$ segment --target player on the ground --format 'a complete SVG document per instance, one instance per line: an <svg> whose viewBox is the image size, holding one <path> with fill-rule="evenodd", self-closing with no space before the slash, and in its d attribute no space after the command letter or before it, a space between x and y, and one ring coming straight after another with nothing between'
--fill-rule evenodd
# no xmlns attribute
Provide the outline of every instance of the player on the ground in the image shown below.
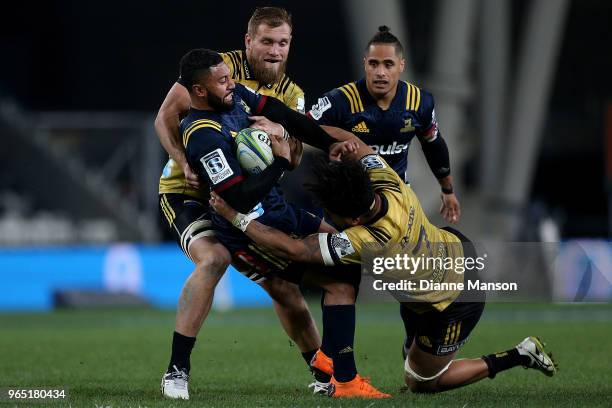
<svg viewBox="0 0 612 408"><path fill-rule="evenodd" d="M190 356L196 337L211 307L215 288L230 262L230 255L214 236L210 220L206 216L208 204L208 187L198 183L198 178L187 162L181 136L179 134L179 120L187 114L190 106L189 92L180 78L168 92L155 121L155 128L160 140L170 157L161 177L159 187L161 212L184 252L197 265L182 289L177 310L175 330L173 336L170 363L162 381L163 395L173 398L188 398L187 380L190 368ZM292 26L291 17L284 9L273 7L257 8L249 21L245 41L246 51L234 51L222 54L224 60L230 68L232 78L264 94L276 97L292 109L303 112L304 106L304 92L284 73L290 47ZM309 362L320 344L319 333L298 287L278 280L267 282L260 280L259 284L269 293L284 330L298 346L305 360ZM266 119L259 119L254 125L272 133L275 129ZM297 142L296 147L299 153L301 145Z"/></svg>
<svg viewBox="0 0 612 408"><path fill-rule="evenodd" d="M391 168L389 164L361 141L353 137L332 147L331 157L342 155L342 162L323 163L315 168L315 181L309 188L332 218L343 231L334 233L318 233L302 239L295 239L280 231L253 220L247 220L239 226L254 242L272 249L276 255L296 261L336 266L361 264L363 253L371 242L381 247L400 246L414 257L424 256L456 259L475 255L473 245L457 230L437 228L428 221L415 194ZM544 350L543 344L536 337L528 337L517 346L502 353L491 354L481 358L453 360L457 352L463 346L479 319L484 307L483 294L456 290L421 291L411 294L411 302L402 303L401 315L406 331L405 381L413 392L439 392L470 384L486 377L493 378L499 372L518 366L534 368L551 377L557 371L554 363ZM343 361L342 350L353 349L353 331L331 349L334 368L334 375L329 393L333 395L344 395L346 383L336 378L340 362L345 369L349 364ZM443 270L424 265L415 271L414 280L427 279L442 283L462 282L465 276L452 270ZM210 203L217 213L229 220L245 219L243 215L232 208L217 194L212 193ZM340 140L347 136L344 131L325 128Z"/></svg>
<svg viewBox="0 0 612 408"><path fill-rule="evenodd" d="M287 261L274 255L265 247L257 245L235 228L255 218L288 234L304 236L317 232L335 232L333 228L319 218L286 202L276 182L289 166L289 146L282 136L271 135L272 148L275 154L274 162L259 174L245 177L236 156L233 134L248 125L249 120L262 115L282 124L291 134L299 135L303 142L327 151L335 141L312 120L291 110L273 98L256 94L240 84L234 84L229 75L229 69L219 55L209 50L198 49L187 53L181 61L181 73L191 90L192 109L181 125L188 162L209 185L214 192L248 215L240 216L231 224L213 212L212 219L217 237L232 254L232 264L248 276L262 276L268 279L280 278L288 282L312 284L323 288L323 343L340 344L354 325L354 307L345 305L354 305L359 275L342 268L327 268ZM349 379L352 395L373 398L388 397L353 372ZM334 361L340 377L344 374L343 361ZM327 366L321 372L332 373L332 366ZM352 359L352 348L343 352Z"/></svg>
<svg viewBox="0 0 612 408"><path fill-rule="evenodd" d="M448 148L440 133L434 110L434 99L432 94L410 83L398 80L405 66L403 45L386 27L382 25L365 47L364 61L365 78L352 82L324 94L308 114L320 124L338 127L353 133L367 144L389 164L401 178L408 182L407 169L408 149L415 135L419 141L432 172L440 184L442 204L439 211L447 222L456 223L460 216L460 206L453 189Z"/></svg>

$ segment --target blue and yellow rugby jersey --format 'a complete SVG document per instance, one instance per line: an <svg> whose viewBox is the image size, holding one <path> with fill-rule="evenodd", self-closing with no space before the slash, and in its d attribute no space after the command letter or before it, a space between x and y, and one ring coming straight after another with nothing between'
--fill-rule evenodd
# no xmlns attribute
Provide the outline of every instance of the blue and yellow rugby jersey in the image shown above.
<svg viewBox="0 0 612 408"><path fill-rule="evenodd" d="M412 84L402 81L398 82L396 94L387 110L381 109L376 103L367 90L365 78L356 82L352 82L324 94L312 108L308 114L320 124L338 127L353 133L366 143L378 154L406 181L408 149L412 139L416 136L424 140L433 140L438 134L438 127L435 117L433 96L429 93Z"/></svg>
<svg viewBox="0 0 612 408"><path fill-rule="evenodd" d="M243 180L244 176L235 153L236 149L234 138L237 133L251 124L247 116L257 113L264 98L240 84L237 84L233 95L235 105L231 111L221 113L191 108L188 114L180 124L180 130L185 147L187 159L191 167L198 173L199 177L209 185L212 190L220 192ZM280 187L276 184L261 202L259 221L265 224L278 226L278 220L284 219L289 210ZM213 212L212 219L217 237L225 244L244 241L244 234L224 219Z"/></svg>
<svg viewBox="0 0 612 408"><path fill-rule="evenodd" d="M287 106L294 110L304 113L305 101L304 91L285 74L280 81L274 84L262 84L253 78L244 51L239 50L220 54L229 68L232 79L236 82L246 86L262 95L271 96L281 101ZM159 194L172 193L185 194L205 201L209 199L206 189L195 189L187 185L184 174L181 168L170 158L164 168L161 175L159 185ZM181 83L180 77L177 82Z"/></svg>
<svg viewBox="0 0 612 408"><path fill-rule="evenodd" d="M414 192L379 155L371 154L362 158L361 163L367 171L375 191L381 196L383 208L381 216L367 224L355 226L333 234L319 234L319 240L324 263L329 266L343 264L361 264L363 255L368 248L385 253L385 249L389 250L389 257L400 251L414 257L435 257L456 259L464 256L463 248L460 239L448 231L438 228L429 222ZM463 275L451 270L437 269L437 265L424 263L413 275L407 276L405 271L401 271L401 276L397 279L430 280L439 283L456 283L463 282ZM443 310L459 295L459 291L426 290L411 292L413 299L424 302L438 310Z"/></svg>

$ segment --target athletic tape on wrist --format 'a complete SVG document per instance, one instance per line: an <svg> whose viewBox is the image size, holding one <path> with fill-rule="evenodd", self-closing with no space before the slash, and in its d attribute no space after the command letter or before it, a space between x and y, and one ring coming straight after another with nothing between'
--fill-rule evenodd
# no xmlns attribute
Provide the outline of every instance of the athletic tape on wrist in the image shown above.
<svg viewBox="0 0 612 408"><path fill-rule="evenodd" d="M238 213L234 218L232 221L232 225L237 228L241 230L243 232L245 232L249 224L252 220L253 219L249 217L244 214L240 213Z"/></svg>

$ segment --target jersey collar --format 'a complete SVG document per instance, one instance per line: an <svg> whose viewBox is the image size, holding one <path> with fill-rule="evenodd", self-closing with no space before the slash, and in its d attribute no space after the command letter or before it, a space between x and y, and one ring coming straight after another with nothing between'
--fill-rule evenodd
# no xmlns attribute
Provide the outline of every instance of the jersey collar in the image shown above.
<svg viewBox="0 0 612 408"><path fill-rule="evenodd" d="M357 88L360 94L363 103L369 105L371 104L377 107L378 106L368 90L365 78L361 78L360 80L356 82ZM396 106L403 106L404 102L403 100L403 96L406 92L405 87L405 83L401 80L399 80L396 87L396 93L387 110L392 108Z"/></svg>
<svg viewBox="0 0 612 408"><path fill-rule="evenodd" d="M377 215L365 225L372 225L374 224L382 218L387 215L388 209L389 209L389 205L387 199L384 194L380 193L377 193L381 200L381 209Z"/></svg>

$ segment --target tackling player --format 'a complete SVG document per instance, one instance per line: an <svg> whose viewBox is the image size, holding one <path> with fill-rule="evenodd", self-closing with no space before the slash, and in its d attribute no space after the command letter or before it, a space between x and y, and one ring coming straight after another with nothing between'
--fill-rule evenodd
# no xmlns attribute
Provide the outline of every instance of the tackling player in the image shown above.
<svg viewBox="0 0 612 408"><path fill-rule="evenodd" d="M413 84L398 80L405 66L403 45L385 26L381 26L378 31L367 44L364 57L365 78L345 85L324 94L308 114L320 124L338 127L353 133L371 147L375 153L380 154L399 176L407 182L407 163L409 146L415 136L419 141L432 172L440 184L442 204L440 212L447 222L456 223L460 216L460 206L453 189L452 178L450 174L449 154L447 146L439 131L434 109L434 100L433 95Z"/></svg>
<svg viewBox="0 0 612 408"><path fill-rule="evenodd" d="M342 154L342 162L323 163L315 169L315 183L308 186L335 222L346 229L335 233L318 233L302 239L295 239L256 220L247 220L239 226L252 240L273 250L276 255L299 262L323 264L329 266L360 265L366 245L373 242L382 247L401 245L415 257L423 255L455 258L469 256L474 249L467 239L456 230L435 228L427 219L415 194L391 168L389 164L361 141L355 138L348 139L345 131L325 128L335 136L347 140L333 147L331 156ZM405 381L413 392L439 392L470 384L486 377L493 378L499 372L518 366L537 369L550 377L556 372L555 364L536 337L528 337L517 346L502 353L492 354L474 359L454 359L457 352L465 343L470 333L476 325L485 306L482 300L469 298L460 290L418 292L413 298L419 303L403 302L401 315L406 331ZM329 394L342 396L346 389L346 383L337 380L338 362L342 362L344 350L353 349L354 326L331 351L334 367L334 376ZM213 192L210 202L215 211L230 221L245 218ZM438 276L437 282L445 283L463 281L464 275L448 271ZM415 278L433 280L435 271L423 267L416 271Z"/></svg>
<svg viewBox="0 0 612 408"><path fill-rule="evenodd" d="M172 353L167 371L162 380L162 392L169 398L188 398L187 380L190 368L190 356L196 337L211 307L215 288L230 263L230 255L214 236L210 220L206 216L208 205L208 188L199 185L197 176L187 163L182 139L179 133L179 120L187 114L190 106L189 91L180 78L169 91L155 120L155 129L162 144L171 157L161 175L159 188L161 212L185 254L195 263L196 267L187 280L180 295L172 344ZM290 47L292 26L291 17L284 9L273 7L257 8L249 21L245 41L246 51L232 51L221 55L229 68L232 79L244 84L264 94L276 97L292 109L303 112L304 106L304 92L284 73ZM305 360L309 362L320 344L320 337L307 305L297 287L280 282L266 282L262 280L258 282L272 297L275 309L285 331L298 346ZM273 134L278 129L265 119L258 119L254 125ZM299 153L301 146L298 142L296 148Z"/></svg>

